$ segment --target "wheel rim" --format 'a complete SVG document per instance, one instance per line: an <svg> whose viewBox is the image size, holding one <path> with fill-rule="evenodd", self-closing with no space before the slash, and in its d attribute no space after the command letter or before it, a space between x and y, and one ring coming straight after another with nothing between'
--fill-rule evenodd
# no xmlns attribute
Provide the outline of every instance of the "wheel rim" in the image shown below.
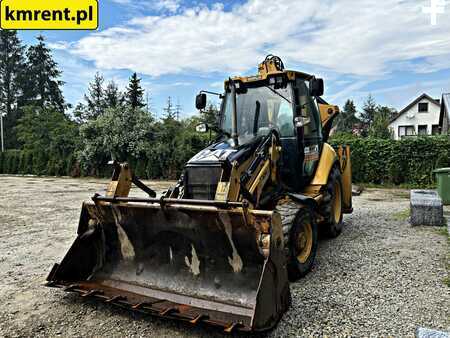
<svg viewBox="0 0 450 338"><path fill-rule="evenodd" d="M296 243L297 253L297 260L302 264L306 262L310 255L312 250L313 236L312 227L310 223L305 223L298 234Z"/></svg>
<svg viewBox="0 0 450 338"><path fill-rule="evenodd" d="M342 210L341 205L342 201L341 200L341 187L339 183L340 182L335 182L334 187L333 209L333 212L334 220L336 224L340 222L341 218L341 214Z"/></svg>

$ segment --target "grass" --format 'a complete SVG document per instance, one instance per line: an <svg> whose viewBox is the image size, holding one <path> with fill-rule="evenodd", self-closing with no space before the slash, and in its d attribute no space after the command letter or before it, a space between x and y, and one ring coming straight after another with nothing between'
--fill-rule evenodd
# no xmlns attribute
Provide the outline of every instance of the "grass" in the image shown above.
<svg viewBox="0 0 450 338"><path fill-rule="evenodd" d="M410 216L410 210L409 208L402 211L398 212L397 212L392 215L392 218L397 221L406 221Z"/></svg>
<svg viewBox="0 0 450 338"><path fill-rule="evenodd" d="M442 227L444 228L441 228L435 231L439 234L446 237L449 237L449 235L447 227ZM450 243L450 237L449 239L449 245Z"/></svg>
<svg viewBox="0 0 450 338"><path fill-rule="evenodd" d="M447 278L444 278L443 282L445 282L443 283L449 287L450 287L450 277L446 277Z"/></svg>

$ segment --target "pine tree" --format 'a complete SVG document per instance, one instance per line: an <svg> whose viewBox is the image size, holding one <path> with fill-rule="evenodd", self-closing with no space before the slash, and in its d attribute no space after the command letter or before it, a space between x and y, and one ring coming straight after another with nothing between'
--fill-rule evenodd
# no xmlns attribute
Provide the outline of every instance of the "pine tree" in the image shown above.
<svg viewBox="0 0 450 338"><path fill-rule="evenodd" d="M369 93L369 95L364 103L363 107L363 111L361 114L361 119L362 121L365 125L366 129L369 129L372 124L374 120L377 108L376 102L375 101L373 97Z"/></svg>
<svg viewBox="0 0 450 338"><path fill-rule="evenodd" d="M126 91L126 101L131 108L134 109L141 108L145 107L144 98L144 91L141 86L141 79L136 76L138 75L134 72L130 79L129 84Z"/></svg>
<svg viewBox="0 0 450 338"><path fill-rule="evenodd" d="M118 88L117 84L113 81L110 81L107 86L104 94L105 98L105 104L107 108L117 108L121 103L122 99L122 95Z"/></svg>
<svg viewBox="0 0 450 338"><path fill-rule="evenodd" d="M21 116L18 106L18 100L22 92L22 77L25 67L25 61L24 54L25 48L17 36L17 32L10 30L0 30L0 114L5 114L3 121L3 128L5 139L5 149L17 148L18 145L15 128L17 121Z"/></svg>
<svg viewBox="0 0 450 338"><path fill-rule="evenodd" d="M165 113L163 117L163 120L175 120L175 110L172 101L171 97L169 95L167 102L167 106L163 110Z"/></svg>
<svg viewBox="0 0 450 338"><path fill-rule="evenodd" d="M102 75L98 71L95 75L94 79L89 85L88 89L88 93L84 95L84 99L85 103L78 104L74 111L74 115L82 122L96 119L104 113L107 105L105 95L105 91L103 87L104 79Z"/></svg>
<svg viewBox="0 0 450 338"><path fill-rule="evenodd" d="M58 68L57 64L53 59L50 49L46 46L44 37L40 34L37 38L38 41L36 45L30 46L27 52L27 73L24 79L25 83L24 90L23 105L32 105L44 108L53 108L63 113L66 107L61 87L64 83L59 79L62 73Z"/></svg>
<svg viewBox="0 0 450 338"><path fill-rule="evenodd" d="M351 100L347 100L342 111L337 117L336 128L337 126L337 131L342 132L352 132L353 130L354 125L359 122L358 118L356 116L357 111L354 102Z"/></svg>

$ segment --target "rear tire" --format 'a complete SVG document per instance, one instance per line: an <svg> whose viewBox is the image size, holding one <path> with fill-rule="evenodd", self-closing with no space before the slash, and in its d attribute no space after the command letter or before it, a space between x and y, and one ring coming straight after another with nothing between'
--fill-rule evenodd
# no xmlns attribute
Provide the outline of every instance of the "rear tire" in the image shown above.
<svg viewBox="0 0 450 338"><path fill-rule="evenodd" d="M325 236L329 238L335 238L341 234L343 227L343 220L342 203L343 199L342 190L342 180L341 173L338 167L334 166L330 173L326 187L324 195L324 211L325 223L321 227Z"/></svg>
<svg viewBox="0 0 450 338"><path fill-rule="evenodd" d="M317 252L318 242L318 229L311 212L308 208L300 208L297 213L293 221L292 226L289 232L289 239L287 244L288 252L288 262L287 266L289 279L292 282L297 280L303 277L310 272L314 263Z"/></svg>

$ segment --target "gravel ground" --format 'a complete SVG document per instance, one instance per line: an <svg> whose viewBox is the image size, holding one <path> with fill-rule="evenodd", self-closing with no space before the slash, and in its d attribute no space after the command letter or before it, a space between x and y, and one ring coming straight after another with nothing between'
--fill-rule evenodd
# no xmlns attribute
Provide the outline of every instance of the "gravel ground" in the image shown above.
<svg viewBox="0 0 450 338"><path fill-rule="evenodd" d="M378 190L370 189L354 199L354 213L345 217L345 227L342 235L335 240L320 240L317 262L312 272L305 278L291 286L293 304L276 329L268 333L268 337L293 336L374 336L413 337L417 326L450 331L450 288L444 282L448 281L449 249L446 237L440 228L409 227L405 211L409 207L408 192L403 190ZM0 297L2 304L0 311L0 337L40 337L55 336L74 337L87 336L106 337L151 336L203 336L220 335L218 331L202 328L192 328L173 321L165 321L137 314L42 286L54 262L59 261L74 240L81 203L95 192L104 190L108 181L88 179L30 178L0 176ZM148 183L160 191L169 186L167 182Z"/></svg>

